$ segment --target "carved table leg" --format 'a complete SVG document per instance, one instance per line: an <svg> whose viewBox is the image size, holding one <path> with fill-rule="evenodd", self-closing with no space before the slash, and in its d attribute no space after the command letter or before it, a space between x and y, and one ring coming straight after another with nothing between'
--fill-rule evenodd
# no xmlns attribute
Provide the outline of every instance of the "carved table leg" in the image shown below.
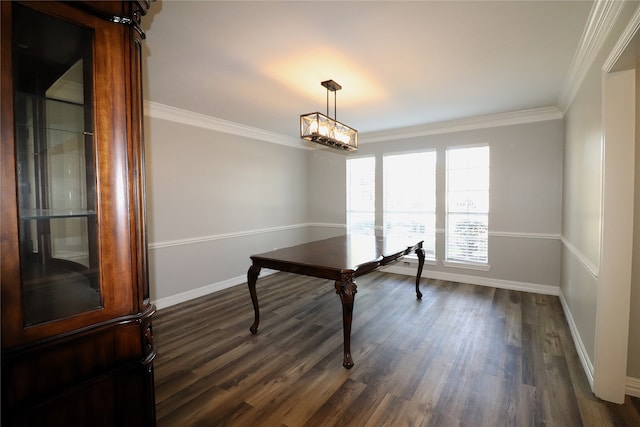
<svg viewBox="0 0 640 427"><path fill-rule="evenodd" d="M254 310L255 315L254 322L250 328L251 334L256 334L257 332L259 321L259 309L256 290L256 283L262 267L253 265L249 269L247 274L248 282L248 286Z"/></svg>
<svg viewBox="0 0 640 427"><path fill-rule="evenodd" d="M335 284L336 292L340 297L342 303L343 315L344 352L343 366L348 370L354 366L350 350L350 342L353 306L357 287L351 276L347 276L341 281L336 281Z"/></svg>
<svg viewBox="0 0 640 427"><path fill-rule="evenodd" d="M417 299L421 299L422 298L422 294L419 287L420 281L425 259L425 253L424 248L420 247L415 251L418 257L419 261L419 262L416 279L416 291Z"/></svg>

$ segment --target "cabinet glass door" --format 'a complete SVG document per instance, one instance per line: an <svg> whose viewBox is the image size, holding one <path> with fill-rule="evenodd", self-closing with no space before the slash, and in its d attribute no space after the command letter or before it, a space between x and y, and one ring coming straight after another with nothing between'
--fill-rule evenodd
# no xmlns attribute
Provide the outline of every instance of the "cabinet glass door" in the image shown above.
<svg viewBox="0 0 640 427"><path fill-rule="evenodd" d="M16 3L13 8L13 40L12 53L15 81L14 85L17 179L18 188L21 278L24 325L28 326L60 319L102 307L98 262L95 151L93 139L92 49L93 31L36 11Z"/></svg>

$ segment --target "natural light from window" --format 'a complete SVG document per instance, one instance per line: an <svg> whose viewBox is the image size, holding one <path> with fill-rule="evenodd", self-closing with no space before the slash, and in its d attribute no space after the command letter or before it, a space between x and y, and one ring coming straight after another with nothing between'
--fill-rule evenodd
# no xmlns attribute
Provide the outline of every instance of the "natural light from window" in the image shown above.
<svg viewBox="0 0 640 427"><path fill-rule="evenodd" d="M436 151L427 151L425 152L387 155L383 156L383 225L385 234L396 234L424 241L423 246L426 258L435 260L436 191Z"/></svg>
<svg viewBox="0 0 640 427"><path fill-rule="evenodd" d="M375 157L363 157L361 158L347 159L347 232L351 234L358 234L375 235L375 170L376 166Z"/></svg>
<svg viewBox="0 0 640 427"><path fill-rule="evenodd" d="M490 158L488 145L471 147L447 149L446 156L446 232L445 255L446 261L455 262L487 264L488 260L488 230Z"/></svg>

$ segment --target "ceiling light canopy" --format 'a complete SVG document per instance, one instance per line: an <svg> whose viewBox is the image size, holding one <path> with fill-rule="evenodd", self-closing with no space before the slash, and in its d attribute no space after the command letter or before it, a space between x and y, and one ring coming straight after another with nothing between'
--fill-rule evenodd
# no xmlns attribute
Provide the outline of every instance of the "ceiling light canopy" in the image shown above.
<svg viewBox="0 0 640 427"><path fill-rule="evenodd" d="M310 141L325 145L330 147L347 151L356 151L358 147L357 139L358 135L357 130L335 120L336 114L336 92L342 88L339 84L332 80L328 80L320 83L327 89L327 115L317 112L306 114L300 116L300 138ZM329 92L334 92L334 118L329 117Z"/></svg>

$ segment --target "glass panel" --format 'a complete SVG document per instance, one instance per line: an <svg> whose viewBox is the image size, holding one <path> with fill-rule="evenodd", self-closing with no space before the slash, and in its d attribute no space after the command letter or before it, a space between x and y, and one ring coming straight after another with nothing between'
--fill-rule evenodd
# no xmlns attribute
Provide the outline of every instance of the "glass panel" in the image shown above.
<svg viewBox="0 0 640 427"><path fill-rule="evenodd" d="M449 214L447 225L447 259L453 261L487 263L488 259L488 214Z"/></svg>
<svg viewBox="0 0 640 427"><path fill-rule="evenodd" d="M489 196L488 191L472 191L464 192L449 192L447 201L448 205L448 213L461 212L470 212L487 213L489 210Z"/></svg>
<svg viewBox="0 0 640 427"><path fill-rule="evenodd" d="M347 159L347 229L348 233L356 234L375 235L375 157Z"/></svg>
<svg viewBox="0 0 640 427"><path fill-rule="evenodd" d="M20 226L20 243L23 305L25 326L51 321L102 307L99 279L97 242L96 185L94 162L92 91L92 31L15 4L13 14L14 41L13 50L15 88L16 151Z"/></svg>
<svg viewBox="0 0 640 427"><path fill-rule="evenodd" d="M406 236L412 238L422 239L426 258L435 260L435 231L436 217L435 213L396 212L384 212L384 226L385 234L393 234Z"/></svg>
<svg viewBox="0 0 640 427"><path fill-rule="evenodd" d="M388 155L383 156L383 189L384 193L383 208L383 220L385 234L399 234L424 241L423 246L427 259L435 260L436 165L437 156L435 151Z"/></svg>
<svg viewBox="0 0 640 427"><path fill-rule="evenodd" d="M446 260L474 263L488 263L488 230L490 159L488 146L479 147L447 149L447 203Z"/></svg>

